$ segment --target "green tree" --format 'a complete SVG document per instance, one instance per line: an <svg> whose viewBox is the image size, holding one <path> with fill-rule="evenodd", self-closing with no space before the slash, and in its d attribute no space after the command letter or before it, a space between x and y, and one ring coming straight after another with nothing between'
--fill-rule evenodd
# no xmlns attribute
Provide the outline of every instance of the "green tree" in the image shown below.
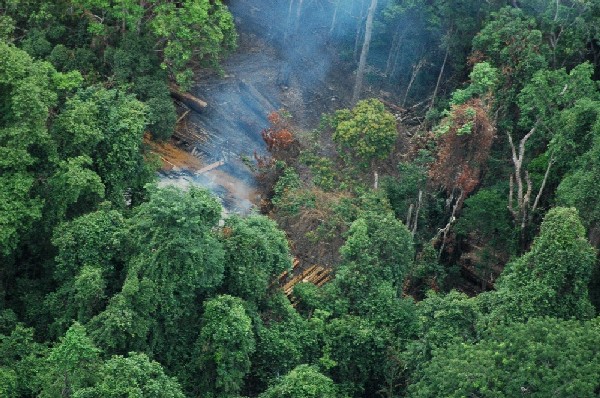
<svg viewBox="0 0 600 398"><path fill-rule="evenodd" d="M417 328L416 339L408 343L406 351L401 356L407 366L410 375L417 370L427 365L436 351L443 349L451 345L469 343L476 341L478 336L478 326L481 316L478 301L454 290L445 295L429 292L426 298L417 304L416 309Z"/></svg>
<svg viewBox="0 0 600 398"><path fill-rule="evenodd" d="M16 248L23 234L29 230L34 222L41 217L43 201L34 191L36 178L35 168L45 166L39 164L40 160L36 155L37 150L44 154L43 146L49 144L47 127L50 108L54 106L58 99L52 79L56 72L49 63L34 60L23 51L0 41L0 126L0 254L6 256Z"/></svg>
<svg viewBox="0 0 600 398"><path fill-rule="evenodd" d="M197 341L195 345L192 365L197 378L196 393L203 397L237 397L243 385L243 381L250 368L250 355L255 351L255 340L252 329L252 323L245 310L241 299L227 295L221 295L204 302L204 313L202 317L202 327Z"/></svg>
<svg viewBox="0 0 600 398"><path fill-rule="evenodd" d="M225 271L223 283L224 292L234 295L250 302L258 303L265 297L270 282L283 271L291 269L291 258L286 237L273 221L263 216L250 216L244 218L233 216L226 220L223 232L223 244L225 251Z"/></svg>
<svg viewBox="0 0 600 398"><path fill-rule="evenodd" d="M348 315L331 321L325 327L323 355L322 362L332 367L328 372L344 392L356 397L375 394L383 382L383 368L381 364L382 358L385 358L387 348L393 339L388 329L379 327L373 322L363 317Z"/></svg>
<svg viewBox="0 0 600 398"><path fill-rule="evenodd" d="M148 108L148 129L156 139L168 139L173 132L177 116L175 107L170 95L168 84L168 72L160 67L160 61L158 53L154 51L155 39L152 35L141 36L134 32L127 32L115 48L109 47L105 54L105 58L110 64L113 77L120 86L125 87L137 96Z"/></svg>
<svg viewBox="0 0 600 398"><path fill-rule="evenodd" d="M379 214L366 212L350 226L346 242L340 251L347 271L342 267L335 283L340 286L341 290L353 295L358 299L369 291L368 286L375 286L382 281L389 281L400 293L405 278L414 258L414 250L412 236L406 227L394 217L393 213Z"/></svg>
<svg viewBox="0 0 600 398"><path fill-rule="evenodd" d="M582 216L582 220L589 229L597 229L600 224L600 205L598 201L600 193L600 122L596 122L594 128L595 132L594 142L590 150L577 160L577 167L562 180L557 190L557 199L560 204L576 207Z"/></svg>
<svg viewBox="0 0 600 398"><path fill-rule="evenodd" d="M197 62L209 63L216 67L223 55L235 48L237 36L234 29L233 18L226 7L220 1L190 0L180 3L168 0L154 0L141 3L130 0L105 1L101 0L73 0L82 16L89 19L89 31L98 36L102 37L113 32L117 32L123 35L127 32L150 35L154 38L155 46L161 53L161 66L168 71L170 75L181 84L189 87L192 80L191 66Z"/></svg>
<svg viewBox="0 0 600 398"><path fill-rule="evenodd" d="M181 398L185 397L177 380L166 375L161 365L144 354L136 353L130 353L127 357L115 356L105 362L98 372L98 380L93 386L77 390L72 394L73 398L113 398L132 397L155 398Z"/></svg>
<svg viewBox="0 0 600 398"><path fill-rule="evenodd" d="M534 317L549 316L566 319L572 318L583 319L591 317L594 312L588 296L588 286L595 261L596 252L588 242L576 209L557 207L548 212L541 226L539 235L534 241L529 251L522 256L507 265L496 285L498 291L491 295L491 320L524 320Z"/></svg>
<svg viewBox="0 0 600 398"><path fill-rule="evenodd" d="M385 109L383 103L376 99L360 100L352 110L344 109L336 112L334 122L335 131L332 139L337 143L339 152L350 159L354 158L368 166L374 159L385 159L391 152L397 138L396 122L394 116Z"/></svg>
<svg viewBox="0 0 600 398"><path fill-rule="evenodd" d="M156 288L154 283L148 279L140 279L136 272L129 272L124 282L120 292L111 297L105 309L87 323L87 328L93 341L106 352L124 354L133 350L151 352L151 345L158 338L150 332L157 329L157 320L154 316L157 309ZM169 346L161 345L157 348L169 349ZM163 339L159 343L165 343Z"/></svg>
<svg viewBox="0 0 600 398"><path fill-rule="evenodd" d="M224 267L224 254L222 246L213 232L221 216L221 204L208 190L192 187L187 192L170 186L160 189L151 189L149 201L138 206L131 220L131 241L136 254L131 261L132 271L138 272L140 276L153 281L161 293L158 300L165 308L165 315L176 308L180 308L183 302L194 299L196 295L212 291L222 282Z"/></svg>
<svg viewBox="0 0 600 398"><path fill-rule="evenodd" d="M75 322L69 329L59 343L51 350L47 359L47 366L42 376L42 389L40 397L71 397L73 392L81 388L86 387L93 383L97 377L97 372L101 364L99 355L100 351L92 342L87 335L85 327Z"/></svg>
<svg viewBox="0 0 600 398"><path fill-rule="evenodd" d="M191 355L189 348L195 341L199 324L198 315L201 301L215 292L222 280L224 268L224 251L215 231L221 212L221 204L206 190L192 187L186 192L173 187L162 188L150 188L150 200L137 207L126 228L127 239L124 243L127 259L124 271L125 281L121 290L111 298L105 310L90 321L90 333L102 348L125 355L129 350L150 353L171 371L181 370Z"/></svg>
<svg viewBox="0 0 600 398"><path fill-rule="evenodd" d="M114 210L103 209L96 212L90 213L63 224L55 229L52 243L59 249L55 259L54 280L58 288L48 295L45 303L54 317L53 334L62 334L74 320L84 324L102 310L106 304L109 296L117 290L118 276L116 269L122 267L124 261L120 257L123 251L122 244L124 228L124 221L122 215Z"/></svg>
<svg viewBox="0 0 600 398"><path fill-rule="evenodd" d="M512 225L509 211L507 209L507 201L505 196L495 188L484 188L479 190L476 194L465 200L465 207L456 225L455 229L458 234L476 241L481 242L502 253L512 253L515 249L515 231Z"/></svg>
<svg viewBox="0 0 600 398"><path fill-rule="evenodd" d="M336 386L330 378L322 374L314 367L307 365L300 365L292 370L266 391L259 398L337 398L341 396Z"/></svg>
<svg viewBox="0 0 600 398"><path fill-rule="evenodd" d="M6 394L9 398L11 393L14 397L33 396L39 394L40 385L39 374L47 370L48 365L45 357L49 353L46 346L35 341L34 336L34 329L26 327L19 323L8 326L7 330L0 330L0 392L5 393L2 389L6 387ZM5 312L0 314L0 320L4 322L8 320ZM16 316L14 320L16 323Z"/></svg>
<svg viewBox="0 0 600 398"><path fill-rule="evenodd" d="M147 120L147 108L132 95L126 95L116 90L91 89L81 94L82 100L93 101L97 107L98 116L97 123L103 136L91 154L94 164L94 169L100 176L106 188L106 198L119 207L124 207L128 200L137 203L145 184L153 180L153 172L142 156L142 140Z"/></svg>
<svg viewBox="0 0 600 398"><path fill-rule="evenodd" d="M530 79L536 71L546 68L548 63L542 42L542 32L538 29L535 19L527 16L520 8L506 7L499 11L491 14L492 18L477 34L473 39L473 50L483 55L500 73L500 89L497 98L499 106L505 109L513 103L517 94Z"/></svg>
<svg viewBox="0 0 600 398"><path fill-rule="evenodd" d="M595 396L600 385L600 380L597 369L600 364L600 354L595 343L599 337L598 319L585 322L559 320L551 318L530 319L527 323L515 323L494 328L480 341L474 344L456 343L445 349L436 351L434 356L417 375L409 388L409 397L455 397L476 396L480 397L517 396L546 397L554 396L569 397Z"/></svg>

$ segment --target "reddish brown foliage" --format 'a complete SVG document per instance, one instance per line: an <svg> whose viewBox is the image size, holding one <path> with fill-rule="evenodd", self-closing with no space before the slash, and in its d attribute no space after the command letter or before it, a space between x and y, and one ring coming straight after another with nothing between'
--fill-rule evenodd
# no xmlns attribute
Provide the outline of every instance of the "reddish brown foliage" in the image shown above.
<svg viewBox="0 0 600 398"><path fill-rule="evenodd" d="M484 62L486 59L485 55L480 51L473 51L469 57L467 59L467 64L471 67L481 62Z"/></svg>
<svg viewBox="0 0 600 398"><path fill-rule="evenodd" d="M269 151L280 150L286 150L295 140L287 121L279 112L272 112L268 117L268 119L272 125L272 126L262 131L261 134L266 144Z"/></svg>
<svg viewBox="0 0 600 398"><path fill-rule="evenodd" d="M438 150L436 162L431 166L429 174L433 183L444 188L450 195L454 190L459 190L463 199L477 187L484 167L488 157L495 133L495 129L489 119L488 113L484 107L480 99L472 99L466 103L452 108L451 114L446 120L449 129L438 138ZM465 126L471 126L470 132L465 132Z"/></svg>

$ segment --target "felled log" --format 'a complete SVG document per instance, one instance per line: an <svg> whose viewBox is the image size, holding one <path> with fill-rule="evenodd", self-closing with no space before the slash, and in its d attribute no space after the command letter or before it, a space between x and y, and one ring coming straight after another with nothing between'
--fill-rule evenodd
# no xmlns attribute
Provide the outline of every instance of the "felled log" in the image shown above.
<svg viewBox="0 0 600 398"><path fill-rule="evenodd" d="M406 112L406 109L392 103L383 99L379 98L379 102L380 101L387 107L394 111L399 113L403 113Z"/></svg>
<svg viewBox="0 0 600 398"><path fill-rule="evenodd" d="M174 99L182 102L190 108L197 112L202 112L208 105L206 102L200 99L189 93L181 92L176 85L172 84L169 86L170 94Z"/></svg>
<svg viewBox="0 0 600 398"><path fill-rule="evenodd" d="M218 161L211 164L202 168L195 173L198 175L200 175L205 173L216 168L221 166L225 164L225 162L221 160L222 161Z"/></svg>

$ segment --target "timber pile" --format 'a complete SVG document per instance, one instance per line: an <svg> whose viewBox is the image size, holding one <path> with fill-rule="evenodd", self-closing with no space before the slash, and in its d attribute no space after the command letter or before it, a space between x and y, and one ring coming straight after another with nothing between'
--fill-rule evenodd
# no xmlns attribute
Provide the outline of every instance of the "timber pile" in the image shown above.
<svg viewBox="0 0 600 398"><path fill-rule="evenodd" d="M289 276L288 272L285 272L278 278L284 292L294 307L298 304L298 300L293 295L293 289L298 283L307 282L312 283L318 287L322 286L326 283L331 280L330 270L318 265L311 265L309 268L287 280ZM298 259L294 259L294 263L292 273L298 267L299 263Z"/></svg>
<svg viewBox="0 0 600 398"><path fill-rule="evenodd" d="M144 134L144 143L149 147L149 151L159 156L162 162L162 170L168 171L171 170L176 170L185 169L193 171L201 169L202 163L197 157L190 153L177 147L172 141L158 142L152 141L150 134Z"/></svg>

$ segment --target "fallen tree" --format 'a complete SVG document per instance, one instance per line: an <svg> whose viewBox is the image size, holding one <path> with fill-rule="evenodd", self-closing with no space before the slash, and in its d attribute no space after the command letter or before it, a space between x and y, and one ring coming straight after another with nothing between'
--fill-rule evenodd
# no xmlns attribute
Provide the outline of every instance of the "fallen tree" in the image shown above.
<svg viewBox="0 0 600 398"><path fill-rule="evenodd" d="M170 84L169 88L171 96L175 99L183 103L193 110L197 112L202 112L208 105L206 102L189 93L184 92L180 91L178 87L174 84Z"/></svg>

